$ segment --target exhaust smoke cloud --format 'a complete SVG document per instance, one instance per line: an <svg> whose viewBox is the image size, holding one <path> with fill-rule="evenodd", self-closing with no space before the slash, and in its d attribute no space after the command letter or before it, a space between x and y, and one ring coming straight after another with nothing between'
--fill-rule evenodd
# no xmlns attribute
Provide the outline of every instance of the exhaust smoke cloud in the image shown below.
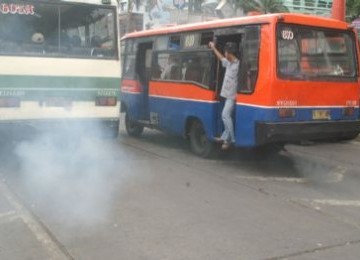
<svg viewBox="0 0 360 260"><path fill-rule="evenodd" d="M78 128L72 129L67 128L63 131L57 131L53 133L48 132L33 139L23 142L17 146L15 153L19 157L21 176L25 191L31 200L31 205L44 214L69 226L80 225L92 225L105 220L118 193L118 189L125 176L123 171L116 166L114 147L109 144L115 140L108 140L82 135ZM80 133L75 136L74 133Z"/></svg>

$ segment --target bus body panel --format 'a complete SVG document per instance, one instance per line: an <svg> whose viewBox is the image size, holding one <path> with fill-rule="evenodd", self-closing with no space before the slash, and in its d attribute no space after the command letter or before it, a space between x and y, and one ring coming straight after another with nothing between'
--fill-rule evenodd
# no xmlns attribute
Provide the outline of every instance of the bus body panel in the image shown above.
<svg viewBox="0 0 360 260"><path fill-rule="evenodd" d="M150 81L149 96L150 96L149 103L150 117L157 117L158 124L158 128L173 134L186 136L186 122L188 118L198 119L208 131L207 132L208 137L210 138L216 134L216 124L214 124L219 108L219 102L216 101L214 92L200 87L196 85L187 83L181 83Z"/></svg>
<svg viewBox="0 0 360 260"><path fill-rule="evenodd" d="M140 82L139 82L135 80L131 80L123 79L121 83L121 101L125 107L125 109L128 114L132 120L148 120L144 116L145 111L147 108L145 105L144 99L148 99L146 93L144 93L144 87L141 86Z"/></svg>
<svg viewBox="0 0 360 260"><path fill-rule="evenodd" d="M151 109L151 115L157 117L154 121L158 122L153 124L156 128L171 134L183 136L187 136L186 127L187 120L199 120L207 131L208 138L211 138L216 135L216 127L214 123L218 109L218 103L199 102L190 100L179 100L168 98L150 97L149 102Z"/></svg>

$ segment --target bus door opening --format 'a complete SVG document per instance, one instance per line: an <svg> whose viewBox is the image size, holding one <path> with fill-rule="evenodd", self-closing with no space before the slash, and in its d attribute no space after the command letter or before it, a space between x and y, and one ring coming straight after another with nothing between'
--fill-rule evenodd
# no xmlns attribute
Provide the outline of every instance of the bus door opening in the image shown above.
<svg viewBox="0 0 360 260"><path fill-rule="evenodd" d="M215 43L218 50L224 55L224 48L226 43L228 42L232 42L236 43L238 50L237 58L239 58L241 42L241 34L233 34L229 35L221 35L215 36ZM225 73L225 68L223 68L220 61L217 61L216 72L216 91L218 96L220 96L221 89Z"/></svg>
<svg viewBox="0 0 360 260"><path fill-rule="evenodd" d="M224 50L225 44L228 42L234 42L237 46L238 51L236 56L239 60L241 58L239 57L240 51L242 37L242 34L237 31L239 30L237 30L232 33L231 32L227 32L227 34L223 34L223 32L216 33L215 36L215 40L216 48L224 55L225 51ZM224 105L223 98L220 97L221 89L223 82L225 74L225 69L222 65L220 61L216 60L216 86L215 90L217 96L220 101L219 106L219 108L217 112L218 124L218 128L216 129L221 129L223 128L222 123L222 119L221 115L223 108ZM235 121L235 115L233 115L234 125L235 126L236 126ZM235 108L234 111L235 113Z"/></svg>
<svg viewBox="0 0 360 260"><path fill-rule="evenodd" d="M153 42L147 42L143 43L139 43L137 56L136 59L136 73L137 75L143 91L142 96L143 101L142 104L142 119L145 120L149 120L149 107L148 103L149 95L149 82L151 78L151 73L152 55L153 51L152 50L153 46Z"/></svg>

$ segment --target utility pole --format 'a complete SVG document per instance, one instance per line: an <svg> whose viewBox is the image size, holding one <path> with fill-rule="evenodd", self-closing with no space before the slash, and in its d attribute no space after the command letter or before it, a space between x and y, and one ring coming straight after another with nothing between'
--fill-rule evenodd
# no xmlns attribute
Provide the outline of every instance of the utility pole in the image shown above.
<svg viewBox="0 0 360 260"><path fill-rule="evenodd" d="M345 14L346 0L333 0L332 9L332 13L331 17L338 20L345 21Z"/></svg>

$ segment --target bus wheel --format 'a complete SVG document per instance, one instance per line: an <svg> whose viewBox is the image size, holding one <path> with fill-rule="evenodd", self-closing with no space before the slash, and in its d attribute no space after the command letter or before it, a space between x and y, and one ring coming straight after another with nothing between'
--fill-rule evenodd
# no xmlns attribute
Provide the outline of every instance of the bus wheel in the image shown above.
<svg viewBox="0 0 360 260"><path fill-rule="evenodd" d="M138 137L143 133L144 127L135 122L130 119L127 112L126 111L125 118L125 127L127 132L129 136L136 137Z"/></svg>
<svg viewBox="0 0 360 260"><path fill-rule="evenodd" d="M190 134L189 132L190 139L190 143L192 152L199 156L204 157L202 158L207 158L212 156L215 150L212 142L207 138L206 133L201 122L197 121L193 121L190 128Z"/></svg>

